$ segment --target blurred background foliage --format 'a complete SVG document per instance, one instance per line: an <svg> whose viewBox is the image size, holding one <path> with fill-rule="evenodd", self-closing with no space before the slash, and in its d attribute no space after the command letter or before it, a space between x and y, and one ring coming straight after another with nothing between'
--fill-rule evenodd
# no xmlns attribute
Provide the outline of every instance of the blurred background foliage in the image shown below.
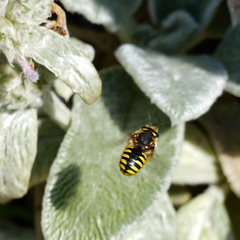
<svg viewBox="0 0 240 240"><path fill-rule="evenodd" d="M208 240L240 240L240 100L240 54L240 0L135 0L131 1L109 0L62 0L52 4L51 0L40 1L36 0L1 0L0 7L0 138L0 240L38 239L74 239L141 240L145 239ZM154 156L136 176L126 177L119 172L118 162L129 136L148 122L146 110L150 113L153 126L158 126L168 121L172 123L159 128L159 142Z"/></svg>

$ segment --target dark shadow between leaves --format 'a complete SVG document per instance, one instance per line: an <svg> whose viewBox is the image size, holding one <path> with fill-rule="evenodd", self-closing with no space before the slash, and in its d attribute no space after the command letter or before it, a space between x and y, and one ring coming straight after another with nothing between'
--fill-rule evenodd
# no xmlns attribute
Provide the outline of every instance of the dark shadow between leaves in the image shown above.
<svg viewBox="0 0 240 240"><path fill-rule="evenodd" d="M222 97L220 97L217 101L206 114L202 116L199 120L200 122L207 131L211 138L213 142L218 154L223 154L222 158L224 159L226 155L229 157L233 157L232 162L237 160L233 160L240 155L240 148L239 150L240 138L239 134L240 128L239 122L240 120L240 110L239 103L240 103L239 99L234 97L229 94L225 93Z"/></svg>
<svg viewBox="0 0 240 240"><path fill-rule="evenodd" d="M217 75L220 78L226 78L226 73L224 67L220 61L210 56L206 55L202 54L204 55L196 56L196 58L195 59L190 57L193 57L194 55L189 57L187 56L182 55L182 57L181 57L187 64L192 65L203 70L204 70L210 74L214 74L216 78Z"/></svg>
<svg viewBox="0 0 240 240"><path fill-rule="evenodd" d="M125 129L126 122L128 117L127 115L131 107L131 104L133 100L133 95L132 93L135 86L130 76L126 73L122 67L116 67L111 70L101 72L100 76L102 80L103 87L102 88L102 94L101 96L103 100L105 105L114 121L122 130Z"/></svg>
<svg viewBox="0 0 240 240"><path fill-rule="evenodd" d="M50 197L52 205L58 210L62 210L66 208L75 195L80 182L80 169L78 165L74 164L70 164L61 171L58 174L56 184L55 182L54 187L51 191L51 193Z"/></svg>
<svg viewBox="0 0 240 240"><path fill-rule="evenodd" d="M36 159L35 159L32 170L31 177L30 185L32 186L40 183L46 180L47 176L48 176L49 170L53 162L56 157L59 147L62 141L65 134L65 131L63 130L56 124L49 119L47 118L41 118L39 119L38 142L37 147L38 147Z"/></svg>

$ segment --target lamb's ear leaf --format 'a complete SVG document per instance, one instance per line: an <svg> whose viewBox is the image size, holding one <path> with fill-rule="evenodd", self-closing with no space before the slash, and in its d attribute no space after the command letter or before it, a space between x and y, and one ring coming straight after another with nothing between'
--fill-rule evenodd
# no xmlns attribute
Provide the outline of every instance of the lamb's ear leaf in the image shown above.
<svg viewBox="0 0 240 240"><path fill-rule="evenodd" d="M97 72L90 60L93 58L94 53L93 49L86 44L79 42L75 39L67 39L53 31L40 26L36 26L27 24L13 24L6 19L2 20L0 18L0 30L3 36L0 40L0 48L6 56L9 62L12 63L14 59L19 60L23 58L30 58L44 66L58 77L70 87L74 93L78 94L87 104L91 104L97 100L101 93L101 81ZM25 64L29 67L26 61Z"/></svg>
<svg viewBox="0 0 240 240"><path fill-rule="evenodd" d="M47 86L43 87L43 103L42 108L47 115L57 124L63 129L65 130L69 127L70 123L70 111L67 107L60 99L57 94L54 93L54 91L50 90L50 86Z"/></svg>
<svg viewBox="0 0 240 240"><path fill-rule="evenodd" d="M143 213L140 220L136 221L131 224L127 225L123 230L122 236L116 237L111 238L111 240L140 240L151 239L155 240L160 239L170 240L175 239L176 235L176 214L170 201L169 200L169 196L165 193L157 194L155 200L151 206Z"/></svg>
<svg viewBox="0 0 240 240"><path fill-rule="evenodd" d="M72 90L62 81L60 79L56 79L53 83L55 91L56 91L58 95L65 99L66 102L68 102L70 98L73 94Z"/></svg>
<svg viewBox="0 0 240 240"><path fill-rule="evenodd" d="M118 48L115 54L118 60L132 77L141 90L164 112L168 115L174 124L187 121L192 120L197 118L207 111L214 102L218 96L220 96L226 84L227 76L223 67L219 62L208 56L167 56L157 52L147 51L130 44L124 44Z"/></svg>
<svg viewBox="0 0 240 240"><path fill-rule="evenodd" d="M50 0L44 0L40 1L36 0L20 0L18 1L8 1L5 12L4 17L8 19L13 22L25 23L37 26L46 21L51 15L52 5L51 6L52 1Z"/></svg>
<svg viewBox="0 0 240 240"><path fill-rule="evenodd" d="M36 85L28 81L23 81L20 76L21 70L17 67L14 68L10 66L5 57L1 53L0 58L0 108L5 109L9 111L22 110L31 107L37 107L41 106L41 100L40 98L41 92L36 86Z"/></svg>
<svg viewBox="0 0 240 240"><path fill-rule="evenodd" d="M143 216L150 208L153 213L156 206L156 213L162 212L153 217L162 217L167 220L165 225L165 221L157 221L162 232L147 226L152 235L157 233L154 239L160 239L164 235L172 236L168 239L173 239L175 228L174 213L171 207L170 200L164 195L170 183L172 172L180 155L184 124L171 128L170 124L159 127L159 136L158 144L153 158L134 176L129 177L122 175L119 169L119 160L129 136L141 127L148 123L146 108L150 113L153 126L157 126L168 121L168 117L155 106L151 105L149 100L144 95L134 84L132 80L122 68L114 68L99 74L103 80L103 94L97 102L90 106L85 105L79 98L75 97L72 112L72 124L67 132L59 150L57 157L51 168L43 201L42 224L43 231L46 239L66 239L66 237L84 239L124 239L124 232L130 226L144 222ZM163 194L163 200L156 201L157 194ZM151 234L141 231L142 236Z"/></svg>
<svg viewBox="0 0 240 240"><path fill-rule="evenodd" d="M167 18L170 14L173 14L181 10L184 11L190 15L194 19L196 19L196 23L198 23L199 27L199 28L203 28L207 26L211 19L214 13L221 2L221 0L205 0L197 2L186 1L172 0L172 1L168 3L167 8L166 6L166 2L163 0L150 0L149 3L150 13L150 17L151 15L152 19L156 24L160 25L163 20Z"/></svg>
<svg viewBox="0 0 240 240"><path fill-rule="evenodd" d="M185 11L180 10L171 14L162 22L161 27L161 31L154 29L148 25L139 26L135 31L134 35L139 41L142 46L155 51L159 51L168 54L175 54L184 51L184 49L190 41L190 40L196 32L199 26L198 25L193 17Z"/></svg>
<svg viewBox="0 0 240 240"><path fill-rule="evenodd" d="M0 111L0 162L0 202L3 203L13 199L22 197L27 192L28 188L31 171L33 163L35 159L37 147L37 113L36 109L27 109L8 112L10 111Z"/></svg>
<svg viewBox="0 0 240 240"><path fill-rule="evenodd" d="M211 184L218 183L224 179L224 178L218 158L213 149L207 135L200 128L195 125L191 123L186 123L185 139L183 144L182 151L180 161L173 175L172 184L186 184L190 185L205 184Z"/></svg>
<svg viewBox="0 0 240 240"><path fill-rule="evenodd" d="M150 0L149 3L150 16L154 23L154 29L151 27L141 27L136 30L136 35L142 45L150 49L160 51L169 54L174 54L186 51L191 48L202 39L207 36L204 31L208 26L220 4L222 0L205 0L196 2L174 0L166 4L166 0Z"/></svg>
<svg viewBox="0 0 240 240"><path fill-rule="evenodd" d="M93 23L100 24L104 25L108 30L113 31L119 30L120 27L139 6L143 0L120 1L116 0L87 0L89 1L81 0L62 0L64 7L70 12L78 13L84 15L87 19Z"/></svg>
<svg viewBox="0 0 240 240"><path fill-rule="evenodd" d="M86 57L82 49L85 45L77 45L75 41L67 39L52 31L44 28L37 28L26 26L28 27L21 26L22 30L19 32L19 36L22 40L22 44L20 48L24 55L32 58L38 63L43 65L56 75L70 87L74 93L76 93L88 104L95 102L101 93L101 81L95 68L89 60L89 56ZM86 48L90 47L86 44Z"/></svg>
<svg viewBox="0 0 240 240"><path fill-rule="evenodd" d="M178 218L178 223L177 240L183 240L190 239L194 240L201 239L205 239L211 236L211 239L219 239L223 240L225 239L234 240L230 222L225 206L223 202L224 198L222 190L212 185L205 193L199 195L179 209L177 214Z"/></svg>
<svg viewBox="0 0 240 240"><path fill-rule="evenodd" d="M173 204L173 205L178 207L184 204L190 200L191 198L191 193L188 187L179 185L171 185L171 186L168 192L171 200Z"/></svg>

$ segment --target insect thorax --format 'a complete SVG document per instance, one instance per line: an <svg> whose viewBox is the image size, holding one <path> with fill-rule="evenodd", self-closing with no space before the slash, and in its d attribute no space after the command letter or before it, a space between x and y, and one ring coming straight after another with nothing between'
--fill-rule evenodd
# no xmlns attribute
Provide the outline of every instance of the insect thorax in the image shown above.
<svg viewBox="0 0 240 240"><path fill-rule="evenodd" d="M152 137L149 133L145 132L141 133L140 133L137 138L137 146L142 149L146 147L149 147L150 145L153 141Z"/></svg>

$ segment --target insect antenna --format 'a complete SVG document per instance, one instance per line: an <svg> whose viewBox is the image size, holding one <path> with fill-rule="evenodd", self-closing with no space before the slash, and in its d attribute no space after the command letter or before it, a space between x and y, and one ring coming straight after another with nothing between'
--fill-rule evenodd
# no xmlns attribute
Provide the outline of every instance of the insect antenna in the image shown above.
<svg viewBox="0 0 240 240"><path fill-rule="evenodd" d="M161 124L159 125L161 126L171 123L173 121L169 121Z"/></svg>
<svg viewBox="0 0 240 240"><path fill-rule="evenodd" d="M156 127L159 128L161 126L167 125L168 124L172 122L173 121L170 121L163 123Z"/></svg>
<svg viewBox="0 0 240 240"><path fill-rule="evenodd" d="M149 122L149 125L152 126L150 115L148 109L147 111L146 109Z"/></svg>
<svg viewBox="0 0 240 240"><path fill-rule="evenodd" d="M152 126L152 124L149 112L150 111L146 110L149 122L149 125ZM159 128L159 126L162 126L170 123L173 121L170 121L163 123L156 127Z"/></svg>

